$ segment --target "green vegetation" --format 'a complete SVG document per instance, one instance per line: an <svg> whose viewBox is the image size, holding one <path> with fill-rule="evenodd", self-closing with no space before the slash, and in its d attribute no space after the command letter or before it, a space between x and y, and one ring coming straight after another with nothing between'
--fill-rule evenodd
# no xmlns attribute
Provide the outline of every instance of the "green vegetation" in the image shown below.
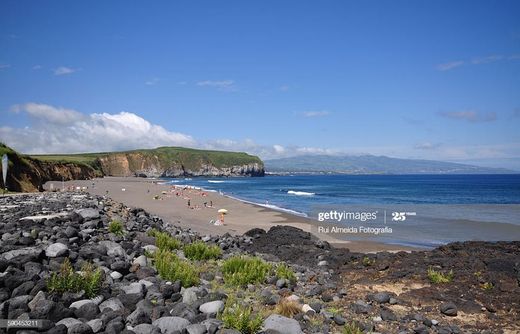
<svg viewBox="0 0 520 334"><path fill-rule="evenodd" d="M482 284L481 287L483 290L488 291L492 290L494 287L494 285L493 284L489 282L486 282Z"/></svg>
<svg viewBox="0 0 520 334"><path fill-rule="evenodd" d="M363 334L363 331L353 322L346 324L343 328L343 334Z"/></svg>
<svg viewBox="0 0 520 334"><path fill-rule="evenodd" d="M454 274L452 269L448 274L447 274L437 271L430 267L428 270L427 275L431 283L438 284L449 283L453 280Z"/></svg>
<svg viewBox="0 0 520 334"><path fill-rule="evenodd" d="M162 249L155 252L153 258L155 267L162 278L166 280L173 281L179 280L184 288L199 284L199 277L198 272L194 266L190 262L180 259L173 253L167 250Z"/></svg>
<svg viewBox="0 0 520 334"><path fill-rule="evenodd" d="M110 152L71 154L37 155L32 155L32 157L45 161L67 163L85 164L101 171L100 159L119 154L126 155L129 161L130 168L140 166L142 161L158 162L165 166L170 166L176 164L182 165L188 169L198 169L204 164L211 164L218 168L253 163L263 164L259 158L243 152L234 152L207 150L200 150L188 148L176 147L161 147L153 149L143 149L119 152Z"/></svg>
<svg viewBox="0 0 520 334"><path fill-rule="evenodd" d="M155 234L156 242L156 246L161 250L165 250L169 251L179 249L183 248L182 247L182 242L179 240L175 238L171 237L171 235L165 232L156 232Z"/></svg>
<svg viewBox="0 0 520 334"><path fill-rule="evenodd" d="M234 299L236 298L229 297L226 303L224 311L219 317L223 322L224 327L237 330L241 333L246 334L251 334L259 332L262 326L263 322L262 316L259 314L254 315L252 311L252 307L248 306L241 305Z"/></svg>
<svg viewBox="0 0 520 334"><path fill-rule="evenodd" d="M215 245L211 246L206 245L203 241L198 241L193 243L185 245L183 249L185 255L188 259L195 260L203 260L218 259L222 255L222 251L219 247Z"/></svg>
<svg viewBox="0 0 520 334"><path fill-rule="evenodd" d="M182 165L190 169L199 168L201 164L211 164L218 168L251 163L263 163L258 157L242 152L233 152L209 150L202 150L178 147L160 147L155 149L130 151L124 153L140 153L146 156L157 156L161 162L169 164L173 162L182 163Z"/></svg>
<svg viewBox="0 0 520 334"><path fill-rule="evenodd" d="M232 285L241 286L251 283L261 283L265 281L267 275L271 269L271 265L257 257L238 256L234 256L224 261L222 266L222 270L225 282Z"/></svg>
<svg viewBox="0 0 520 334"><path fill-rule="evenodd" d="M123 236L124 234L123 225L120 221L116 220L114 220L109 223L109 227L108 228L109 232L114 234L117 236Z"/></svg>
<svg viewBox="0 0 520 334"><path fill-rule="evenodd" d="M286 279L290 281L291 283L295 283L296 281L296 277L294 271L288 266L284 263L280 263L276 268L276 277L279 279Z"/></svg>
<svg viewBox="0 0 520 334"><path fill-rule="evenodd" d="M146 232L147 236L151 237L155 237L157 233L161 232L158 229L154 228L151 229Z"/></svg>
<svg viewBox="0 0 520 334"><path fill-rule="evenodd" d="M47 281L47 290L52 293L77 292L84 290L86 296L89 298L95 297L99 291L102 283L102 270L99 268L96 269L92 263L86 263L83 265L81 273L76 273L73 269L71 263L67 257L61 265L59 272L52 273L50 278Z"/></svg>
<svg viewBox="0 0 520 334"><path fill-rule="evenodd" d="M374 265L375 263L375 259L371 259L367 256L365 256L362 261L363 265L367 267L370 266Z"/></svg>
<svg viewBox="0 0 520 334"><path fill-rule="evenodd" d="M340 315L342 312L342 310L336 307L332 306L331 306L326 309L326 310L334 315Z"/></svg>
<svg viewBox="0 0 520 334"><path fill-rule="evenodd" d="M9 155L7 156L18 154L15 151L6 145L4 143L0 142L0 158L5 154Z"/></svg>

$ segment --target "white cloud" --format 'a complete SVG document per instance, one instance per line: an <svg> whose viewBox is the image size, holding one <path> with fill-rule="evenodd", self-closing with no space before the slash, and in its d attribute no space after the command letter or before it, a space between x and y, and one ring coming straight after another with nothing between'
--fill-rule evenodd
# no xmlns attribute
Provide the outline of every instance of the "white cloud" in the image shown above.
<svg viewBox="0 0 520 334"><path fill-rule="evenodd" d="M437 143L426 142L418 144L413 148L420 150L433 150L438 148L441 144Z"/></svg>
<svg viewBox="0 0 520 334"><path fill-rule="evenodd" d="M284 92L289 90L290 88L291 87L287 85L283 85L279 87L279 90Z"/></svg>
<svg viewBox="0 0 520 334"><path fill-rule="evenodd" d="M235 82L232 80L225 80L215 81L209 80L206 80L202 81L196 82L197 86L204 87L211 87L215 88L219 90L227 91L231 91L235 90Z"/></svg>
<svg viewBox="0 0 520 334"><path fill-rule="evenodd" d="M481 64L483 64L495 62L504 59L504 57L500 55L491 55L489 56L484 57L480 57L474 58L471 62L471 63L476 65Z"/></svg>
<svg viewBox="0 0 520 334"><path fill-rule="evenodd" d="M505 159L519 158L520 143L488 145L451 145L426 142L413 146L381 146L328 148L320 147L283 145L279 144L269 145L258 143L248 138L240 140L224 138L201 142L186 134L170 131L158 125L153 124L136 114L124 111L116 114L100 113L86 114L70 109L35 103L28 103L13 106L12 111L27 114L32 121L29 127L0 127L0 140L23 153L68 153L114 151L165 146L180 146L219 150L242 151L267 159L303 155L353 155L371 154L407 158L416 158L438 160L452 160ZM476 117L465 115L463 119Z"/></svg>
<svg viewBox="0 0 520 334"><path fill-rule="evenodd" d="M436 65L437 70L442 71L446 71L465 65L478 65L491 63L506 60L516 60L520 59L520 54L514 54L509 56L497 55L492 55L480 57L475 57L470 60L465 61L463 60L453 61L440 64Z"/></svg>
<svg viewBox="0 0 520 334"><path fill-rule="evenodd" d="M483 122L489 122L497 120L497 116L495 112L484 113L472 110L465 110L463 111L459 111L443 112L437 113L441 116L447 118L458 120L462 120L467 121L472 123Z"/></svg>
<svg viewBox="0 0 520 334"><path fill-rule="evenodd" d="M330 112L325 110L320 110L322 111L306 111L301 113L303 116L308 118L315 117L322 117L327 116L331 113Z"/></svg>
<svg viewBox="0 0 520 334"><path fill-rule="evenodd" d="M12 67L11 66L10 64L0 64L0 70L8 68Z"/></svg>
<svg viewBox="0 0 520 334"><path fill-rule="evenodd" d="M40 65L35 65L31 68L34 70L38 70L42 69L42 66Z"/></svg>
<svg viewBox="0 0 520 334"><path fill-rule="evenodd" d="M283 146L275 144L274 146L273 144L273 147L274 151L278 154L282 154L286 152L286 150Z"/></svg>
<svg viewBox="0 0 520 334"><path fill-rule="evenodd" d="M15 112L25 112L34 122L31 126L20 128L4 127L0 128L0 139L20 151L26 153L59 153L92 152L123 150L142 148L152 148L162 146L196 146L196 142L191 136L167 130L161 126L152 124L138 115L127 112L121 112L117 114L97 113L86 115L70 109L58 108L47 105L32 103L28 103L12 107Z"/></svg>
<svg viewBox="0 0 520 334"><path fill-rule="evenodd" d="M146 85L152 86L153 85L157 85L155 84L159 83L160 79L156 77L146 81L145 84Z"/></svg>
<svg viewBox="0 0 520 334"><path fill-rule="evenodd" d="M12 111L17 113L21 112L25 112L29 115L34 119L40 120L52 124L68 124L73 123L80 120L84 118L83 114L74 110L57 107L50 106L50 105L34 103L27 103L20 105L15 105L11 107Z"/></svg>
<svg viewBox="0 0 520 334"><path fill-rule="evenodd" d="M437 69L440 71L445 71L453 69L461 66L464 65L464 61L453 61L445 63L444 63L437 65Z"/></svg>
<svg viewBox="0 0 520 334"><path fill-rule="evenodd" d="M74 68L63 66L54 69L54 75L59 76L64 75L68 75L78 71L79 70Z"/></svg>

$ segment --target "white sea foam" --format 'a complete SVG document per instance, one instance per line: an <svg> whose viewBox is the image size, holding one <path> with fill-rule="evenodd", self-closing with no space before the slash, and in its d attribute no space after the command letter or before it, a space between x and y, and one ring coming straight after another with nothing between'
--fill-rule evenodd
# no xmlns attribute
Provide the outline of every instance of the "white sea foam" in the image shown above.
<svg viewBox="0 0 520 334"><path fill-rule="evenodd" d="M223 183L226 181L218 180L209 180L206 182L213 183Z"/></svg>
<svg viewBox="0 0 520 334"><path fill-rule="evenodd" d="M228 195L223 195L231 199L237 200L244 203L256 205L262 207L263 207L277 211L283 212L303 217L308 217L308 215L302 212L297 211L280 207L275 205L262 203L259 203L238 198Z"/></svg>
<svg viewBox="0 0 520 334"><path fill-rule="evenodd" d="M286 193L293 195L300 196L312 196L316 194L312 192L295 191L291 190L290 190Z"/></svg>

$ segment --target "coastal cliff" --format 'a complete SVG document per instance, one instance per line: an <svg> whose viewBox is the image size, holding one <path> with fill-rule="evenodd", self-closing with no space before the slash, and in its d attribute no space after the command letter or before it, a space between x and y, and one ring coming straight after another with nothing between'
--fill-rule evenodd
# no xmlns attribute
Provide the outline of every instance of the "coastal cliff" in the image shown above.
<svg viewBox="0 0 520 334"><path fill-rule="evenodd" d="M97 176L101 176L100 172L91 166L80 163L53 161L45 161L22 155L0 143L0 157L7 153L9 161L9 167L6 180L8 191L24 192L41 191L44 183L51 180L62 180L66 181L71 180L86 179L90 179ZM3 179L0 177L0 188L4 189Z"/></svg>
<svg viewBox="0 0 520 334"><path fill-rule="evenodd" d="M108 154L98 157L100 168L104 175L115 176L169 177L190 177L207 176L211 177L232 176L263 176L265 172L262 161L258 158L244 153L209 151L165 147L152 150L142 150Z"/></svg>
<svg viewBox="0 0 520 334"><path fill-rule="evenodd" d="M258 157L240 152L232 152L200 150L176 147L162 147L154 149L138 150L122 152L95 153L62 155L39 155L29 156L20 154L0 142L0 157L6 153L9 158L9 169L7 181L9 191L26 192L41 190L44 183L50 181L89 179L96 177L109 176L171 177L197 177L201 176L214 177L227 177L246 176L251 177L264 176L265 172L263 163ZM3 180L0 180L0 187L4 188Z"/></svg>

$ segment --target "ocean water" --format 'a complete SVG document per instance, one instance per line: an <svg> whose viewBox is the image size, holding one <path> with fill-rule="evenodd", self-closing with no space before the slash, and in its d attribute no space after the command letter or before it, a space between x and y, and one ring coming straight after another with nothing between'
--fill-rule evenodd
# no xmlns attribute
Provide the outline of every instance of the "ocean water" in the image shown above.
<svg viewBox="0 0 520 334"><path fill-rule="evenodd" d="M325 219L319 224L350 227L392 228L392 233L337 233L333 236L342 239L369 240L389 243L430 248L453 241L478 240L492 241L503 240L520 240L520 175L293 175L259 177L257 178L222 178L165 179L170 184L194 186L220 192L234 198L317 220L327 212L340 212L357 213L372 212L377 213L377 218L372 221ZM395 214L404 213L405 220L393 219Z"/></svg>

